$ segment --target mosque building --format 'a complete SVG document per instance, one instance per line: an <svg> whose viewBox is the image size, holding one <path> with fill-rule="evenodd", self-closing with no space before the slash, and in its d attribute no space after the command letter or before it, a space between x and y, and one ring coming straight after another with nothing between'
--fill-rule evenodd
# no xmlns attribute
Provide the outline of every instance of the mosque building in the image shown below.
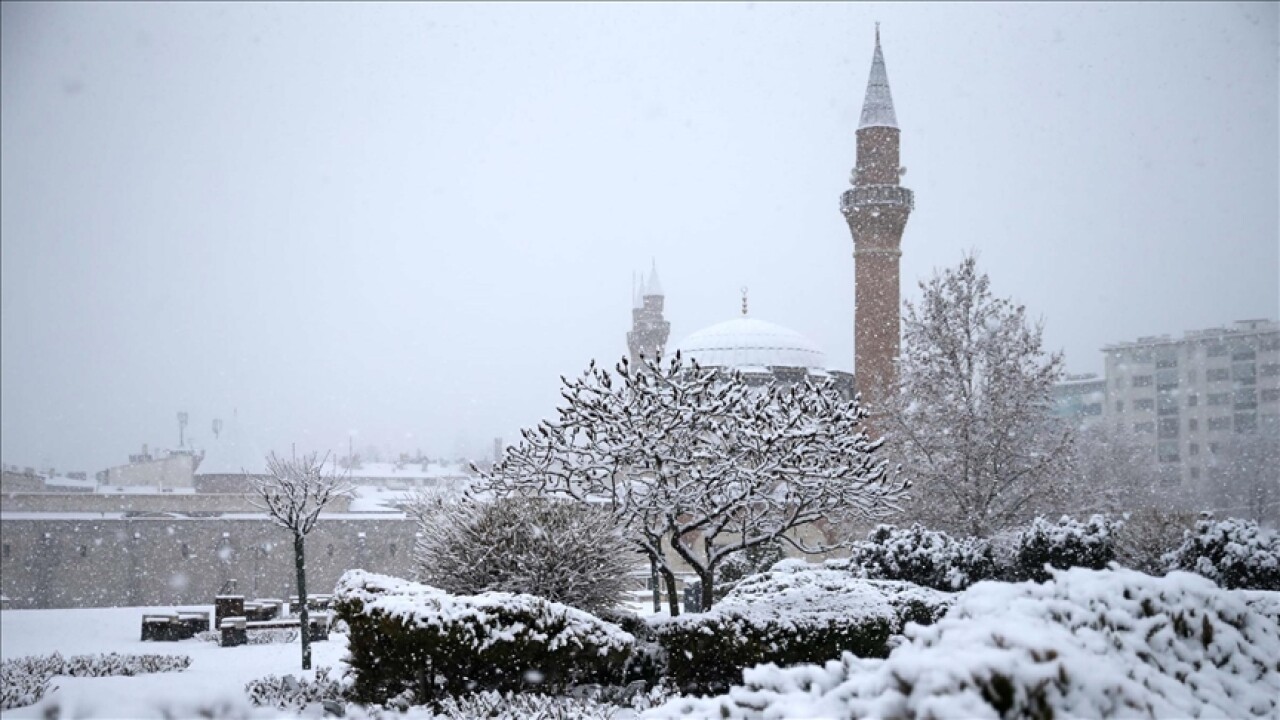
<svg viewBox="0 0 1280 720"><path fill-rule="evenodd" d="M762 384L774 381L788 385L809 378L816 380L832 379L848 398L858 391L872 412L889 396L896 381L896 363L899 351L900 321L899 261L901 237L914 203L913 193L898 183L903 171L899 164L900 137L877 27L872 64L856 138L856 159L849 189L842 194L840 205L854 242L855 353L853 374L832 368L821 348L798 331L750 315L745 292L740 316L693 332L668 351L669 322L664 317L665 299L655 266L633 291L632 330L626 335L632 364L642 356L669 355L678 350L683 358L694 358L701 366L738 369L751 383Z"/></svg>

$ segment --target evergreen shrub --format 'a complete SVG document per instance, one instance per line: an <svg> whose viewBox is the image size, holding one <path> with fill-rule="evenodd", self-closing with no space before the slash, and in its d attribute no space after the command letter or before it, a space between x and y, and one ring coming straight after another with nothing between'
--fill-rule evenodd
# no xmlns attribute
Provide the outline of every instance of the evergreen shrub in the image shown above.
<svg viewBox="0 0 1280 720"><path fill-rule="evenodd" d="M347 662L353 674L352 697L355 701L380 703L409 694L417 702L427 702L442 696L481 691L551 691L578 683L616 684L620 680L636 639L616 626L576 609L533 596L489 592L473 596L454 596L433 587L354 569L343 575L334 594L338 614L349 626Z"/></svg>
<svg viewBox="0 0 1280 720"><path fill-rule="evenodd" d="M742 670L768 662L783 666L804 663L819 663L840 657L845 650L861 657L886 657L892 637L909 622L930 623L943 615L951 600L946 594L907 583L859 579L846 570L823 567L809 568L801 561L783 561L771 571L744 579L727 597L708 612L654 620L654 627L667 654L669 680L685 692L721 691L742 679Z"/></svg>

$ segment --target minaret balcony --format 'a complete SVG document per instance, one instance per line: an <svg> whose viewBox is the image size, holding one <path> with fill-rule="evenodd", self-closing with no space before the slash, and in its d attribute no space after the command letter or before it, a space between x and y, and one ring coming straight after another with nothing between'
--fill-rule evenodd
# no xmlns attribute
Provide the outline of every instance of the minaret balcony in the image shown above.
<svg viewBox="0 0 1280 720"><path fill-rule="evenodd" d="M845 191L841 198L841 208L844 214L848 215L859 209L867 209L871 210L882 209L886 210L899 209L910 213L914 208L914 197L912 191L898 185L860 185Z"/></svg>

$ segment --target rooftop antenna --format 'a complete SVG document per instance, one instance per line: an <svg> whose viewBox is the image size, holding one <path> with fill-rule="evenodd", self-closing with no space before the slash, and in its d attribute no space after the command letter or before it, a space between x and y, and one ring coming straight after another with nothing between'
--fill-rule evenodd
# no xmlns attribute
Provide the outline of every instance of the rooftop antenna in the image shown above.
<svg viewBox="0 0 1280 720"><path fill-rule="evenodd" d="M212 430L215 436L215 440L219 438L220 432L223 426L223 420L216 418L212 422Z"/></svg>
<svg viewBox="0 0 1280 720"><path fill-rule="evenodd" d="M744 317L748 315L748 289L745 285L741 288L742 300L742 308L741 312Z"/></svg>
<svg viewBox="0 0 1280 720"><path fill-rule="evenodd" d="M184 411L180 411L177 413L177 417L179 428L179 434L180 438L179 447L180 449L185 447L185 428L187 425L189 417L188 413Z"/></svg>

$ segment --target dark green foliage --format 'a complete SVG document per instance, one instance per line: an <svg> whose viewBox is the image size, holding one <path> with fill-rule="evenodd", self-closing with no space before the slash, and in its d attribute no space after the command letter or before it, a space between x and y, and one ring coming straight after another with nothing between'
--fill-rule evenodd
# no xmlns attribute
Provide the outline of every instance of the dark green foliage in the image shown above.
<svg viewBox="0 0 1280 720"><path fill-rule="evenodd" d="M732 685L741 683L743 669L766 663L788 666L803 663L822 663L840 656L843 651L852 652L860 657L885 657L888 652L888 640L897 628L890 617L828 618L826 622L803 625L783 616L765 620L760 618L760 608L752 608L751 617L735 612L736 608L719 607L719 612L683 616L686 622L668 624L660 627L659 640L667 652L669 680L684 692L724 692Z"/></svg>
<svg viewBox="0 0 1280 720"><path fill-rule="evenodd" d="M868 535L868 540L852 544L849 561L850 568L860 568L863 575L869 579L898 580L944 591L961 590L979 581L996 578L997 570L991 547L985 540L974 538L955 539L943 532L931 531L918 523L908 528L900 528L890 525L880 525Z"/></svg>
<svg viewBox="0 0 1280 720"><path fill-rule="evenodd" d="M1098 570L1104 569L1117 557L1113 522L1100 515L1094 515L1086 522L1080 522L1064 516L1054 525L1039 516L1020 534L1012 571L1013 579L1043 582L1052 578L1045 565L1060 569L1081 567Z"/></svg>
<svg viewBox="0 0 1280 720"><path fill-rule="evenodd" d="M1165 558L1169 569L1199 573L1228 589L1280 590L1280 533L1260 527L1254 521L1232 518L1216 522L1211 514L1205 513L1192 530L1186 531L1181 544Z"/></svg>
<svg viewBox="0 0 1280 720"><path fill-rule="evenodd" d="M349 627L347 662L354 674L351 697L358 702L381 703L407 694L419 704L445 696L485 690L506 691L553 691L578 683L614 684L621 681L634 640L616 627L584 613L531 596L492 593L478 596L453 596L418 585L362 573L344 593L340 582L336 613ZM395 582L411 588L396 597ZM377 604L382 594L388 594L393 603Z"/></svg>
<svg viewBox="0 0 1280 720"><path fill-rule="evenodd" d="M774 540L752 546L743 551L731 555L722 562L717 569L713 593L714 601L719 602L744 578L766 571L786 556L780 541Z"/></svg>

